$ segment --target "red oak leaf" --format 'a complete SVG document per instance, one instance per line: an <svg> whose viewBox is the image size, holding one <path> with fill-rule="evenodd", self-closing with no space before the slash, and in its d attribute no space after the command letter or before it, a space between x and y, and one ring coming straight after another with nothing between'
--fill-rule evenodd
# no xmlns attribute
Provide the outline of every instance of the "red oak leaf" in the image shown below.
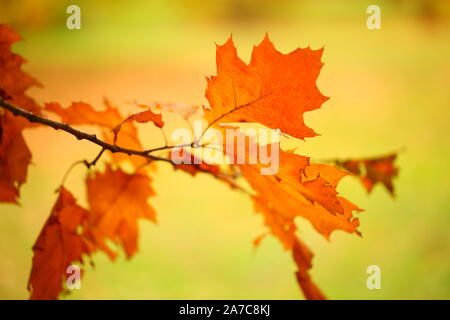
<svg viewBox="0 0 450 320"><path fill-rule="evenodd" d="M63 289L63 281L66 277L66 269L73 263L77 262L82 263L82 254L88 254L88 248L86 243L77 231L78 227L82 225L88 217L88 212L77 204L75 199L71 193L61 186L59 191L59 195L50 215L41 232L33 248L34 254L31 273L28 284L28 288L31 294L30 299L57 299L59 294Z"/></svg>
<svg viewBox="0 0 450 320"><path fill-rule="evenodd" d="M156 222L156 215L154 210L148 203L148 198L155 194L150 185L151 179L146 175L142 173L128 174L119 169L113 169L108 164L104 173L98 172L91 175L86 179L87 193L90 211L90 215L85 229L86 237L90 239L98 248L106 252L112 260L118 254L107 246L107 239L123 247L128 258L130 258L137 252L138 228L138 219L146 219Z"/></svg>

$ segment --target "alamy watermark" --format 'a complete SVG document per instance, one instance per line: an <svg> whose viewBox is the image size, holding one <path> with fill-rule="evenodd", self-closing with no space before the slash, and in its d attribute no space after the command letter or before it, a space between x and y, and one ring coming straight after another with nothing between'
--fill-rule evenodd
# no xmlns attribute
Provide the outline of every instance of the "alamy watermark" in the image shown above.
<svg viewBox="0 0 450 320"><path fill-rule="evenodd" d="M66 20L66 25L69 30L80 29L81 29L81 10L79 6L77 5L69 5L66 10L66 13L70 15Z"/></svg>
<svg viewBox="0 0 450 320"><path fill-rule="evenodd" d="M256 129L250 128L244 129L240 128L228 127L222 130L211 128L204 129L203 122L199 120L193 122L192 130L181 128L174 130L171 135L172 141L176 141L176 145L171 152L171 161L175 164L199 164L204 162L210 164L259 164L261 175L273 175L277 173L279 169L279 154L280 130L276 129Z"/></svg>
<svg viewBox="0 0 450 320"><path fill-rule="evenodd" d="M366 13L371 15L367 18L366 23L366 25L369 30L377 30L381 29L381 10L379 6L377 5L371 5L367 7Z"/></svg>
<svg viewBox="0 0 450 320"><path fill-rule="evenodd" d="M366 281L366 285L369 290L380 289L381 289L381 268L377 265L369 265L366 271L368 275L369 273L370 275Z"/></svg>
<svg viewBox="0 0 450 320"><path fill-rule="evenodd" d="M77 265L71 265L67 267L66 272L67 279L66 281L66 285L67 289L72 290L77 289L81 289L81 270L79 266Z"/></svg>

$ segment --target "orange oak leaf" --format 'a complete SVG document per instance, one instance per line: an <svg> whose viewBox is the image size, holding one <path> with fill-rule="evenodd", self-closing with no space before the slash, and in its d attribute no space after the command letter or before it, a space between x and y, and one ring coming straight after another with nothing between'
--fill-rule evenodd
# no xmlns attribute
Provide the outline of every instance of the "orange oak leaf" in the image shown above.
<svg viewBox="0 0 450 320"><path fill-rule="evenodd" d="M135 123L153 122L156 127L163 128L166 114L170 112L179 115L190 123L193 117L204 115L210 127L215 125L225 131L225 124L240 122L254 122L299 139L314 137L316 133L304 123L304 113L320 108L327 99L317 88L316 81L322 66L322 50L299 49L287 54L279 53L267 36L253 50L250 62L246 64L239 58L231 36L226 43L217 47L217 75L207 78L206 96L210 106L209 110L198 106L189 107L179 104L138 105L146 110L123 118L117 107L106 101L104 110L97 110L84 102L76 102L64 109L59 103L46 103L45 110L57 114L62 121L71 125L88 125L100 128L105 142L138 151L143 150ZM309 273L312 267L313 254L300 239L297 225L298 217L309 221L315 230L328 239L335 230L358 234L359 221L356 214L362 210L339 194L338 185L343 178L350 174L360 178L369 193L378 182L394 195L393 181L399 170L394 166L395 154L379 158L333 161L334 165L315 164L307 157L281 150L278 143L258 144L253 138L246 141L249 150L259 150L270 145L276 154L277 168L268 175L261 172L269 167L264 163L248 161L255 155L250 152L240 155L234 141L223 144L220 153L232 160L228 173L222 165L211 164L198 159L195 152L183 152L186 163L177 164L173 163L173 167L195 176L200 172L207 173L220 180L251 195L256 213L261 215L268 231L280 241L284 249L290 252L295 263L297 282L307 299L325 299L325 296L312 280ZM137 170L148 161L142 157L113 153L114 164L107 163L104 171L90 172L86 179L88 210L78 206L72 194L61 186L59 196L33 248L34 256L28 287L32 299L56 299L63 290L67 267L74 262L82 263L83 255L89 255L98 250L104 251L112 261L119 254L109 244L121 246L129 259L138 251L138 223L141 218L156 222L156 213L147 201L155 194L151 185L152 180L145 172L127 173L117 165L129 160ZM0 201L17 203L20 186L25 182L31 155L23 137L23 129L33 126L22 118L13 116L4 104L0 114ZM31 87L40 84L21 70L24 60L19 56L11 52L11 46L20 39L17 33L0 24L0 99L39 116L43 108L25 93ZM252 191L248 191L236 183L238 177L244 177ZM261 241L264 235L253 241L256 247ZM188 145L186 150L193 150L194 144ZM170 157L155 160L174 160ZM166 150L167 146L155 150Z"/></svg>
<svg viewBox="0 0 450 320"><path fill-rule="evenodd" d="M227 145L223 147L225 153L234 158L233 162L237 164L243 177L247 180L251 187L277 210L279 214L292 218L297 216L301 216L309 220L316 229L327 238L335 230L341 230L358 233L357 228L359 224L358 219L353 217L353 212L362 211L343 198L339 196L336 189L341 179L349 174L333 166L321 164L310 164L310 158L281 150L278 143L259 145L254 137L247 137L245 150L248 150L240 157L234 148L227 148L229 144L239 145L238 141L245 132L240 131L235 134L235 140L225 142ZM278 163L278 171L268 175L261 175L262 169L267 166L259 162L252 164L250 160L251 154L250 150L259 150L264 147L270 150L278 150L278 159L274 158Z"/></svg>
<svg viewBox="0 0 450 320"><path fill-rule="evenodd" d="M242 131L236 131L232 140L223 141L222 152L234 161L232 161L256 193L253 197L256 211L264 217L264 223L272 234L280 240L286 250L290 250L298 268L296 275L298 283L307 299L325 299L325 297L310 277L309 270L312 266L312 254L300 240L296 234L297 228L294 220L298 217L302 217L310 221L314 228L327 239L333 231L340 230L358 234L359 221L353 214L362 210L337 194L336 188L341 179L349 174L333 166L318 164L310 164L310 158L281 150L278 143L260 145L255 137L248 136ZM279 169L271 174L265 175L261 174L264 164L250 161L253 153L261 153L260 149L265 147L278 155L277 159ZM239 140L244 142L245 146L239 144ZM239 154L239 149L246 151Z"/></svg>
<svg viewBox="0 0 450 320"><path fill-rule="evenodd" d="M114 143L122 147L137 150L143 150L141 143L139 140L136 126L132 122L123 128L120 137L116 137L113 131L116 126L124 121L117 108L113 106L105 99L105 110L96 110L89 104L82 102L74 102L69 106L64 108L58 103L53 102L44 104L45 110L49 111L56 114L60 117L62 122L72 125L88 125L99 126L103 128L102 135L106 142L110 143ZM146 163L145 159L141 157L119 153L115 153L111 156L116 163L120 163L125 161L129 161L133 164L135 168L139 168Z"/></svg>
<svg viewBox="0 0 450 320"><path fill-rule="evenodd" d="M28 168L31 161L31 153L23 137L23 129L33 126L22 118L14 117L9 111L3 110L0 114L1 131L0 148L0 202L18 203L19 191L22 184L26 181ZM41 107L31 98L25 93L29 88L35 86L40 86L37 81L22 70L22 66L26 61L18 55L11 52L11 46L22 38L12 29L4 25L0 25L0 98L21 108L31 112L39 114Z"/></svg>
<svg viewBox="0 0 450 320"><path fill-rule="evenodd" d="M254 208L256 212L262 214L264 223L268 228L271 234L277 238L282 243L283 247L287 250L292 250L296 236L297 227L293 221L294 219L290 217L286 217L282 215L274 208L272 203L267 201L264 195L258 195L260 194L252 196L254 204Z"/></svg>
<svg viewBox="0 0 450 320"><path fill-rule="evenodd" d="M85 231L86 237L92 241L97 247L107 253L112 260L117 256L117 252L113 251L107 244L107 240L122 246L128 258L130 258L137 252L138 228L138 219L146 219L156 222L156 215L154 210L148 203L148 198L155 195L155 194L150 184L151 180L148 176L142 173L129 174L119 169L113 169L108 163L104 173L98 172L88 176L86 180L87 192L90 214Z"/></svg>
<svg viewBox="0 0 450 320"><path fill-rule="evenodd" d="M31 294L30 299L57 299L61 291L63 291L63 281L66 277L67 268L73 263L77 262L82 263L82 258L83 254L88 254L87 246L81 235L77 232L77 228L83 224L88 217L88 212L77 204L75 199L72 194L62 186L59 191L59 196L36 242L33 247L34 254L31 271L28 284L28 288Z"/></svg>
<svg viewBox="0 0 450 320"><path fill-rule="evenodd" d="M316 85L316 81L323 63L320 61L323 49L313 50L309 48L298 49L288 54L283 54L276 50L267 35L258 46L254 47L250 63L246 64L239 58L231 37L224 45L218 46L216 55L217 65L217 75L207 78L206 96L212 109L206 111L206 117L210 125L217 123L244 122L257 122L274 129L279 129L283 132L297 138L302 139L315 136L315 132L304 124L303 117L304 113L318 108L328 99L320 93Z"/></svg>
<svg viewBox="0 0 450 320"><path fill-rule="evenodd" d="M164 125L161 114L158 114L154 113L150 108L146 110L138 113L133 114L129 116L128 117L113 128L114 138L114 144L116 144L119 132L120 132L123 125L130 122L135 121L139 123L144 123L153 122L158 128L162 128Z"/></svg>
<svg viewBox="0 0 450 320"><path fill-rule="evenodd" d="M398 174L398 168L394 164L398 154L390 154L390 155L381 157L365 159L361 159L341 161L337 161L338 165L352 174L356 176L360 177L361 181L368 192L371 192L374 186L378 183L384 185L391 195L394 195L394 189L393 180Z"/></svg>
<svg viewBox="0 0 450 320"><path fill-rule="evenodd" d="M255 210L263 215L265 225L269 228L270 232L284 244L285 248L291 250L294 261L296 264L298 269L296 273L297 281L303 292L306 299L315 300L327 299L324 295L312 280L309 274L309 271L312 267L313 254L303 243L296 234L297 230L296 226L292 219L285 218L262 197L256 196L253 197L255 204ZM256 238L257 242L253 245L259 245L260 238Z"/></svg>
<svg viewBox="0 0 450 320"><path fill-rule="evenodd" d="M282 152L280 154L280 171L274 175L260 175L260 166L248 164L239 165L242 174L257 193L270 206L272 211L283 218L292 220L300 216L310 221L314 228L327 239L334 230L342 230L351 233L358 233L359 220L352 215L362 210L338 195L332 180L328 181L325 176L308 176L306 180L302 181L305 177L305 172L308 172L307 167L316 165L307 165L305 157L299 155ZM335 168L336 174L342 176L341 170Z"/></svg>
<svg viewBox="0 0 450 320"><path fill-rule="evenodd" d="M68 107L64 108L58 103L54 102L46 103L44 106L45 110L55 113L60 117L62 122L72 125L96 125L107 128L113 128L123 120L123 119L116 107L112 107L110 104L106 104L106 108L103 110L96 110L90 105L81 101L79 102L74 102Z"/></svg>
<svg viewBox="0 0 450 320"><path fill-rule="evenodd" d="M312 263L311 263L313 256L312 252L306 246L301 240L297 237L292 250L293 258L298 268L296 275L297 280L305 295L305 298L309 300L322 300L326 299L325 295L321 291L315 284L312 280L308 272L312 267Z"/></svg>
<svg viewBox="0 0 450 320"><path fill-rule="evenodd" d="M217 47L217 75L207 79L208 84L206 94L211 108L204 112L210 127L217 124L240 122L256 122L272 129L280 129L281 133L301 139L316 136L315 132L305 125L303 118L305 112L319 108L327 98L321 94L316 85L316 80L323 65L321 61L322 50L298 49L288 54L278 52L266 35L260 45L254 47L250 63L246 64L239 58L231 37L224 45ZM253 197L255 204L255 210L263 215L265 224L269 229L293 255L298 268L296 275L299 284L307 299L324 299L325 297L310 278L308 271L311 267L312 254L298 238L296 234L297 230L294 219L299 216L309 220L315 229L327 239L334 230L342 230L358 234L359 220L352 215L362 210L339 195L335 187L347 173L332 166L310 164L309 158L280 150L278 144L279 156L279 170L272 175L261 175L262 165L248 160L249 155L245 154L246 159L237 159L235 153L231 154L244 177L256 193ZM224 147L224 152L228 154L228 148ZM249 145L254 144L250 138Z"/></svg>
<svg viewBox="0 0 450 320"><path fill-rule="evenodd" d="M37 81L22 70L22 66L26 61L20 56L11 52L11 48L13 44L21 40L21 36L12 29L5 25L0 25L0 90L2 98L16 106L31 112L39 114L41 107L25 93L30 88L36 86L41 86Z"/></svg>
<svg viewBox="0 0 450 320"><path fill-rule="evenodd" d="M303 173L302 184L307 190L302 192L309 200L317 202L319 204L329 211L332 215L344 213L344 209L340 202L336 188L340 180L348 174L334 166L319 164L312 164L305 167Z"/></svg>
<svg viewBox="0 0 450 320"><path fill-rule="evenodd" d="M341 230L358 234L359 221L353 214L362 210L337 194L336 188L341 179L349 174L333 166L320 164L310 164L310 158L281 150L278 143L267 145L258 145L256 138L248 137L244 141L242 135L245 134L241 131L235 134L235 139L224 143L223 149L225 154L229 156L240 170L241 174L245 178L256 193L253 198L255 205L255 210L263 215L264 223L273 235L278 238L286 250L290 250L298 267L297 280L307 299L324 299L325 297L314 283L310 277L308 271L312 266L312 254L298 238L296 225L294 221L297 217L302 217L310 221L314 228L327 239L334 230ZM278 153L279 170L268 175L261 174L264 164L258 162L254 163L250 162L251 150L257 151L264 147ZM245 153L239 155L237 144L239 140L246 142ZM232 148L228 148L230 144L235 146Z"/></svg>

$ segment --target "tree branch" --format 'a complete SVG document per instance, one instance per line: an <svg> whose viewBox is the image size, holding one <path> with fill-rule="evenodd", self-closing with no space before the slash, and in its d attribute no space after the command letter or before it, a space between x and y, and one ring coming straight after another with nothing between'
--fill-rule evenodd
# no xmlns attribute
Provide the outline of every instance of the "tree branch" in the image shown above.
<svg viewBox="0 0 450 320"><path fill-rule="evenodd" d="M135 150L121 147L116 145L110 144L97 138L96 134L89 134L74 128L67 124L51 120L34 114L30 112L12 105L6 102L0 97L0 107L11 112L16 116L22 117L33 123L39 123L55 129L64 131L74 136L79 140L87 140L102 147L102 150L108 150L113 153L123 153L129 155L134 155L143 157L151 161L163 161L172 163L170 159L152 155L145 151Z"/></svg>
<svg viewBox="0 0 450 320"><path fill-rule="evenodd" d="M95 159L89 162L90 161L84 160L83 163L85 164L88 169L92 166L95 166L98 161L99 160L106 149L104 148L101 149L101 150L95 158Z"/></svg>
<svg viewBox="0 0 450 320"><path fill-rule="evenodd" d="M65 123L54 121L32 113L28 111L9 104L0 97L0 108L10 111L13 115L22 117L33 123L38 123L55 129L64 131L74 136L79 140L86 140L98 145L102 148L93 161L81 160L74 163L65 175L63 179L62 185L66 179L68 174L75 165L82 163L88 168L96 164L106 150L107 150L113 153L123 153L129 155L134 155L146 158L148 162L155 161L161 161L170 163L172 166L176 166L170 159L150 154L153 152L176 147L208 147L208 144L200 145L195 142L180 146L173 146L167 145L162 147L146 150L135 150L121 147L101 140L94 134L89 134L76 129ZM237 177L223 174L220 177L225 180L239 190L247 192L242 188L232 181ZM197 170L217 177L214 173L197 167Z"/></svg>

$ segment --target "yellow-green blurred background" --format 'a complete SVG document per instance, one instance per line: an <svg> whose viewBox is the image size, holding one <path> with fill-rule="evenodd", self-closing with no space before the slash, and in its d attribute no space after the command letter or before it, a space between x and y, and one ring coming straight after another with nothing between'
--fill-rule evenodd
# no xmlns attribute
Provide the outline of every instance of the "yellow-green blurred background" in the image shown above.
<svg viewBox="0 0 450 320"><path fill-rule="evenodd" d="M25 41L15 46L15 50L29 60L26 70L38 78L45 87L29 91L40 101L58 101L62 103L83 100L99 106L104 96L120 104L135 100L204 104L205 76L215 73L215 43L223 43L232 32L242 58L248 61L252 47L268 32L276 47L285 53L299 47L325 48L323 59L325 65L317 82L321 91L332 98L321 108L306 115L306 121L320 136L301 144L300 153L317 158L373 156L402 149L399 159L400 175L396 181L397 197L393 200L383 188L377 186L371 196L367 196L358 181L346 178L340 188L342 194L366 210L361 216L362 238L337 231L328 242L315 232L307 221L297 221L304 240L316 254L312 274L325 293L332 299L450 299L450 150L449 146L450 112L450 7L448 1L313 1L291 0L150 1L0 0L0 22L9 24L21 32ZM150 199L158 213L159 225L141 222L140 251L130 262L121 257L113 264L102 253L94 256L95 268L87 266L81 288L67 297L71 299L229 299L302 299L294 277L294 264L275 239L268 237L255 252L251 241L264 230L261 217L253 213L251 200L207 176L193 178L162 164L153 176L157 197ZM26 285L31 265L32 246L56 198L54 191L68 167L76 160L95 157L97 147L74 139L66 134L43 128L26 132L26 139L34 153L27 183L22 187L21 206L0 205L0 299L26 299ZM83 181L86 169L80 166L74 169L65 185L85 204ZM66 9L71 3L81 6L82 30L67 30ZM366 268L374 263L382 269L381 290L368 290ZM381 7L381 30L368 30L366 8L373 3ZM151 136L143 134L143 140L151 144Z"/></svg>

